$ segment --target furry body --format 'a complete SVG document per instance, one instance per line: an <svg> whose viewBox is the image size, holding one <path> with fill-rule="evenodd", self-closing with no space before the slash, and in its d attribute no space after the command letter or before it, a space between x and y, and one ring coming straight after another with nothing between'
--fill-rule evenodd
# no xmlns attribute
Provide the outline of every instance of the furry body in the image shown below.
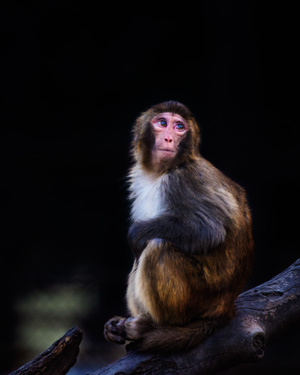
<svg viewBox="0 0 300 375"><path fill-rule="evenodd" d="M238 185L229 179L199 154L198 147L200 138L197 125L187 108L176 102L167 102L154 107L144 114L137 120L134 130L133 152L135 163L129 174L132 223L128 234L129 242L135 254L135 261L128 281L127 300L131 318L127 319L115 317L106 324L105 333L108 340L121 343L127 340L135 341L140 351L149 351L158 350L167 352L191 347L202 341L217 327L226 323L234 314L234 301L243 288L251 270L253 250L251 215L247 203L245 191ZM151 135L148 117L153 118L162 107L167 112L184 113L188 126L188 132L182 137L176 157L158 165L151 165L151 151L155 141Z"/></svg>

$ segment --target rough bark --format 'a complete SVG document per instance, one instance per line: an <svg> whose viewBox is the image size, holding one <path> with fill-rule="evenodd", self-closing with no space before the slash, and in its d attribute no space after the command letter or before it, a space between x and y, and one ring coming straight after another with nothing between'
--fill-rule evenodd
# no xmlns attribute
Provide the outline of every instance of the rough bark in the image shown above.
<svg viewBox="0 0 300 375"><path fill-rule="evenodd" d="M46 350L34 359L9 375L65 375L74 364L75 364L77 356L79 352L79 346L82 339L82 332L76 327L75 327L67 331L65 335L54 343Z"/></svg>
<svg viewBox="0 0 300 375"><path fill-rule="evenodd" d="M300 258L293 265L269 281L240 295L236 301L237 311L235 318L226 326L207 339L204 343L190 351L164 356L157 354L140 354L132 351L119 360L89 375L138 374L167 374L194 375L215 374L242 363L257 361L262 359L264 355L264 348L275 339L279 337L295 324L300 324Z"/></svg>
<svg viewBox="0 0 300 375"><path fill-rule="evenodd" d="M185 351L167 356L162 356L158 354L140 354L132 350L125 356L119 360L99 370L86 375L142 374L164 375L162 374L197 375L216 374L239 364L261 360L264 355L264 348L274 340L278 338L296 324L300 325L300 258L293 265L269 281L254 288L240 295L236 301L237 313L233 320L226 326L211 336L199 346L189 351ZM69 331L49 348L33 360L9 375L61 375L66 374L76 361L82 336L81 331L75 327Z"/></svg>

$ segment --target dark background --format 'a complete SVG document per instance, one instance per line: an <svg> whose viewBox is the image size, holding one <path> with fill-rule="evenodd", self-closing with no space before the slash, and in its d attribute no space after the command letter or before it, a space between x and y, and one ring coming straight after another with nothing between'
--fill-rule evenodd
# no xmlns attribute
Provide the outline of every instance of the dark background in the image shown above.
<svg viewBox="0 0 300 375"><path fill-rule="evenodd" d="M45 349L75 324L85 332L80 354L72 374L83 374L88 370L94 370L124 354L124 349L105 342L102 337L102 325L111 316L125 312L124 293L132 259L126 240L128 205L126 198L126 172L130 166L129 151L131 125L140 112L163 100L180 100L192 110L200 124L202 137L201 154L247 190L253 216L256 253L254 268L248 287L252 287L270 278L294 262L299 257L299 128L299 22L296 6L288 2L205 0L193 4L140 2L131 7L126 2L109 4L84 1L33 1L1 1L0 10L1 61L0 105L1 191L1 301L0 370L5 373L19 367ZM265 359L258 364L243 366L225 374L283 374L298 374L300 369L299 328L267 348Z"/></svg>

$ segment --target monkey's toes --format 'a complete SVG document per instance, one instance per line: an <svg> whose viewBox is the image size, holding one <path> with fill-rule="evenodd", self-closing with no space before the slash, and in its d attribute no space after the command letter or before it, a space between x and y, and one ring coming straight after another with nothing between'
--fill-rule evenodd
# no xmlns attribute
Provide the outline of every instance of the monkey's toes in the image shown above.
<svg viewBox="0 0 300 375"><path fill-rule="evenodd" d="M126 339L125 331L124 328L124 324L126 320L126 318L116 317L114 317L107 322L104 327L104 335L107 341L109 341L118 344L124 344Z"/></svg>

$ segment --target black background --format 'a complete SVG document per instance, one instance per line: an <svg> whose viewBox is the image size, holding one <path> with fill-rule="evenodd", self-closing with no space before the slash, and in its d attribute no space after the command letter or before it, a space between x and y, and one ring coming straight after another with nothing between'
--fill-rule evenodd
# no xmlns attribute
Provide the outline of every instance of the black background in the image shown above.
<svg viewBox="0 0 300 375"><path fill-rule="evenodd" d="M102 325L111 315L123 313L125 307L124 296L127 274L133 261L126 240L128 205L126 198L126 173L130 165L129 152L131 125L140 112L163 100L179 100L190 108L200 124L202 137L201 154L246 189L253 215L256 256L249 287L259 284L283 270L299 257L299 144L298 140L299 108L299 23L296 5L286 2L205 0L194 3L138 3L131 6L127 2L106 4L78 1L36 1L2 1L0 8L1 54L0 112L1 182L1 251L2 257L1 286L1 370L13 370L25 362L15 346L19 318L14 309L18 299L36 289L80 278L81 286L96 285L100 299L87 317L78 323L94 346L88 354L95 359L95 366L108 362L112 346L102 340ZM265 360L257 365L242 367L241 373L298 373L300 349L296 327L295 332L267 349Z"/></svg>

